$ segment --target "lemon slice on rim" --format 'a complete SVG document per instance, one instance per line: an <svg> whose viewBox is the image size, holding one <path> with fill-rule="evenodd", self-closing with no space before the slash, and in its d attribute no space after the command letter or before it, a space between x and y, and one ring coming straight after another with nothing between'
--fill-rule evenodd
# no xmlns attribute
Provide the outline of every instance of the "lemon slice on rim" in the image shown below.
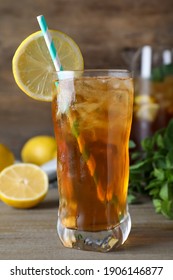
<svg viewBox="0 0 173 280"><path fill-rule="evenodd" d="M8 167L3 170L0 174L0 197L3 202L10 206L17 208L29 208L33 207L41 202L45 197L48 191L48 177L46 173L39 167L33 164L20 163L22 164L15 164Z"/></svg>
<svg viewBox="0 0 173 280"><path fill-rule="evenodd" d="M54 66L47 47L43 36L41 30L32 34L23 41L19 46L14 55L12 63L12 68L14 77L17 84L21 90L31 97L38 100L45 101L52 101L52 81L53 77L52 74L55 70ZM53 30L49 30L51 34L61 63L64 70L84 70L84 63L82 55L80 50L76 43L67 35L59 31Z"/></svg>

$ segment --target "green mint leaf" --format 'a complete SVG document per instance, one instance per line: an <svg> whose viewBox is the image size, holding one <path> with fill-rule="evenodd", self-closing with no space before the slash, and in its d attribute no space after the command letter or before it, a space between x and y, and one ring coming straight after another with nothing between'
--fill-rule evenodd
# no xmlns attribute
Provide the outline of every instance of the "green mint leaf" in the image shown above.
<svg viewBox="0 0 173 280"><path fill-rule="evenodd" d="M79 129L79 124L77 120L76 119L73 123L71 128L72 132L72 134L76 137L74 138L78 138L79 134L80 134Z"/></svg>
<svg viewBox="0 0 173 280"><path fill-rule="evenodd" d="M160 147L161 149L165 147L164 144L163 136L160 134L158 134L156 139L156 143L159 149Z"/></svg>
<svg viewBox="0 0 173 280"><path fill-rule="evenodd" d="M162 128L162 129L157 130L152 137L153 141L153 145L159 145L160 149L161 148L165 147L164 144L164 140L162 144L162 142L164 133L165 133L166 128ZM160 137L161 135L162 139ZM163 144L163 147L162 146Z"/></svg>
<svg viewBox="0 0 173 280"><path fill-rule="evenodd" d="M143 161L137 162L139 163L133 164L134 165L130 166L130 170L133 170L138 169L142 167L142 168L147 167L148 169L148 163L149 165L152 161L152 159L150 158L148 159L147 159Z"/></svg>
<svg viewBox="0 0 173 280"><path fill-rule="evenodd" d="M144 139L141 143L141 145L144 151L149 152L149 151L153 151L154 146L153 139L152 137L148 137Z"/></svg>
<svg viewBox="0 0 173 280"><path fill-rule="evenodd" d="M136 146L136 145L134 141L133 140L129 140L129 149L137 147Z"/></svg>
<svg viewBox="0 0 173 280"><path fill-rule="evenodd" d="M153 172L153 174L158 180L163 181L165 178L165 174L163 170L164 169L159 169L155 168Z"/></svg>
<svg viewBox="0 0 173 280"><path fill-rule="evenodd" d="M130 204L135 203L137 199L135 195L131 193L129 193L127 197L127 202Z"/></svg>
<svg viewBox="0 0 173 280"><path fill-rule="evenodd" d="M162 201L159 199L153 199L153 204L155 208L156 213L160 213L161 211L161 207Z"/></svg>
<svg viewBox="0 0 173 280"><path fill-rule="evenodd" d="M159 169L164 169L166 168L165 155L163 155L159 152L161 151L156 151L153 156L153 162L155 167Z"/></svg>
<svg viewBox="0 0 173 280"><path fill-rule="evenodd" d="M152 197L156 198L159 197L159 192L160 192L159 188L155 188L157 189L154 188L152 189L151 189L149 193Z"/></svg>
<svg viewBox="0 0 173 280"><path fill-rule="evenodd" d="M165 132L164 136L163 140L164 138L164 143L168 151L172 148L173 142L173 118L169 123L167 127Z"/></svg>
<svg viewBox="0 0 173 280"><path fill-rule="evenodd" d="M147 185L145 189L147 190L154 189L160 189L161 185L162 187L162 182L161 181L157 179L152 179L154 180L150 180L149 184Z"/></svg>
<svg viewBox="0 0 173 280"><path fill-rule="evenodd" d="M140 158L141 156L141 152L134 152L132 153L131 154L131 159L134 161Z"/></svg>
<svg viewBox="0 0 173 280"><path fill-rule="evenodd" d="M173 149L172 149L167 153L166 158L166 162L165 160L166 164L166 167L170 169L171 168L173 168Z"/></svg>
<svg viewBox="0 0 173 280"><path fill-rule="evenodd" d="M173 169L169 169L165 170L165 175L168 183L173 183Z"/></svg>
<svg viewBox="0 0 173 280"><path fill-rule="evenodd" d="M173 201L169 201L165 200L167 201L163 201L161 205L161 213L166 217L170 219L173 219Z"/></svg>
<svg viewBox="0 0 173 280"><path fill-rule="evenodd" d="M169 198L169 190L168 183L165 183L161 188L159 194L159 195L162 200L168 200Z"/></svg>

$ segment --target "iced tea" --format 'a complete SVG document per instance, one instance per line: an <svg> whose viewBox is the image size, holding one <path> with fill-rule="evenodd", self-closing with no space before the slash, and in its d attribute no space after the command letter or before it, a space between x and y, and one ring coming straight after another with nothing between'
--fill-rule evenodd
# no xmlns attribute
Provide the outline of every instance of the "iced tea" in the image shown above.
<svg viewBox="0 0 173 280"><path fill-rule="evenodd" d="M133 96L133 89L132 80L127 73L123 71L119 73L113 71L107 75L103 72L95 74L83 76L78 75L74 78L61 79L55 83L52 107L53 113L54 127L58 151L58 168L57 172L60 201L59 208L59 218L60 222L65 229L93 232L112 230L126 217L127 205L126 201L127 195L129 171L129 157L128 144L132 118Z"/></svg>

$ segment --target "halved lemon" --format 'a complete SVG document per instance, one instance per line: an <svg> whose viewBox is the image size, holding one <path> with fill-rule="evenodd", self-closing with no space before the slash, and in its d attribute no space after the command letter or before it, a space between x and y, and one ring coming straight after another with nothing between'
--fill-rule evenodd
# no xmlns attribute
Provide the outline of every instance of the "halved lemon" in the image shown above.
<svg viewBox="0 0 173 280"><path fill-rule="evenodd" d="M32 34L23 41L15 52L12 63L12 68L14 77L17 84L21 90L31 97L38 100L45 101L52 101L52 82L53 78L52 74L55 70L54 66L47 47L43 36L41 30ZM64 70L83 70L84 66L83 58L80 50L76 43L67 35L59 31L54 30L50 30L60 61Z"/></svg>
<svg viewBox="0 0 173 280"><path fill-rule="evenodd" d="M39 167L33 164L19 163L21 164L15 164L8 167L3 170L0 174L0 197L3 202L10 206L17 208L30 208L35 206L41 202L45 197L48 191L48 177L46 173Z"/></svg>

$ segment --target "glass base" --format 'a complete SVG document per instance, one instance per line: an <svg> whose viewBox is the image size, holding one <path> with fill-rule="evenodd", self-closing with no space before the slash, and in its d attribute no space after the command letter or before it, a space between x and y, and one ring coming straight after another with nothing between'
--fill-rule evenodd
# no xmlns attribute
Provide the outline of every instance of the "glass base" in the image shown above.
<svg viewBox="0 0 173 280"><path fill-rule="evenodd" d="M65 247L74 248L83 250L94 251L103 252L107 252L114 248L118 247L125 242L128 237L129 234L131 229L131 220L130 215L128 212L127 214L121 222L114 228L110 230L104 231L91 232L87 231L83 231L75 229L75 230L67 228L64 227L61 222L59 218L57 224L57 230L59 237L61 241Z"/></svg>

